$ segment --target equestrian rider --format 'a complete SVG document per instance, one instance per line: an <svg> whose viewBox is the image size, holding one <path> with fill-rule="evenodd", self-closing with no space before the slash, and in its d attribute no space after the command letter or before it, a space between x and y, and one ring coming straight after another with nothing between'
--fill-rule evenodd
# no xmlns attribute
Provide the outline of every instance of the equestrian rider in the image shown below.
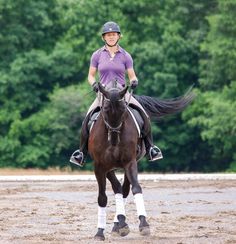
<svg viewBox="0 0 236 244"><path fill-rule="evenodd" d="M121 33L119 25L116 23L111 21L104 24L102 30L102 38L105 43L103 47L99 49L92 54L90 62L90 66L88 76L88 81L92 87L97 94L96 98L90 107L85 118L83 122L81 136L80 146L80 150L76 150L71 157L69 161L79 166L83 166L86 156L88 152L88 140L89 134L87 126L92 111L102 105L100 97L101 95L98 91L98 84L95 79L97 71L99 72L99 76L100 82L104 85L106 85L115 78L120 85L125 86L126 83L125 78L126 71L130 82L131 89L135 89L138 84L138 80L135 73L133 66L133 60L130 54L118 45L119 40L121 37ZM146 149L146 153L150 162L162 158L162 154L159 148L153 145L151 130L151 126L149 117L139 102L132 96L131 97L126 93L126 101L129 100L129 104L133 104L139 111L141 115L144 120L146 128L144 134L142 131L142 135L145 145Z"/></svg>

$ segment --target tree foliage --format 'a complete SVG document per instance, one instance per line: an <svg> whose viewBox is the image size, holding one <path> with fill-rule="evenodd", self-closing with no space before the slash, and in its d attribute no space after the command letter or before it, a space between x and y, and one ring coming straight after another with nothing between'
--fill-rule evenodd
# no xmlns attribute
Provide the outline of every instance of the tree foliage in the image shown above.
<svg viewBox="0 0 236 244"><path fill-rule="evenodd" d="M79 146L79 134L82 121L88 107L95 97L86 81L90 57L93 51L103 45L100 35L101 26L108 20L119 22L123 36L119 44L132 54L135 68L139 81L138 93L155 97L169 98L181 95L194 83L198 95L196 101L183 113L167 118L162 121L153 121L152 126L155 143L163 150L164 159L158 163L149 163L144 159L140 164L140 170L159 171L201 171L236 170L235 139L235 104L236 78L235 15L236 3L232 0L190 1L186 0L180 1L172 0L160 1L138 0L130 4L129 0L113 1L46 0L35 1L31 0L0 1L0 68L0 166L25 167L32 167L67 166L70 154ZM91 169L91 164L87 164L87 169Z"/></svg>
<svg viewBox="0 0 236 244"><path fill-rule="evenodd" d="M195 105L193 113L191 115L190 123L195 126L200 127L200 133L202 140L206 141L211 150L207 160L212 167L216 170L228 168L235 171L236 159L235 149L236 145L236 131L235 120L236 116L235 103L236 92L235 88L236 84L236 45L234 40L236 35L235 20L236 20L235 13L236 5L235 1L228 1L218 0L218 11L209 16L208 17L210 28L205 40L201 44L201 50L204 55L201 60L200 71L200 82L201 100Z"/></svg>

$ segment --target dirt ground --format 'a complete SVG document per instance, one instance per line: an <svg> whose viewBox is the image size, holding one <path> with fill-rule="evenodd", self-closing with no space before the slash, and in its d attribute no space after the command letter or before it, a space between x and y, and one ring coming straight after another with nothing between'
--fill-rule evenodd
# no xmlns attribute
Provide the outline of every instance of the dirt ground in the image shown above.
<svg viewBox="0 0 236 244"><path fill-rule="evenodd" d="M132 194L128 198L126 206L127 222L130 227L130 233L125 237L112 236L111 232L115 208L113 193L108 182L107 187L108 202L107 213L107 227L105 233L106 240L102 243L124 243L133 244L161 243L189 244L214 243L231 244L236 243L236 181L232 180L198 181L145 181L141 182L151 231L151 235L147 237L140 236L138 229L138 220ZM57 182L0 182L0 244L31 244L48 243L52 244L87 243L95 243L93 237L96 232L97 218L97 187L96 182Z"/></svg>

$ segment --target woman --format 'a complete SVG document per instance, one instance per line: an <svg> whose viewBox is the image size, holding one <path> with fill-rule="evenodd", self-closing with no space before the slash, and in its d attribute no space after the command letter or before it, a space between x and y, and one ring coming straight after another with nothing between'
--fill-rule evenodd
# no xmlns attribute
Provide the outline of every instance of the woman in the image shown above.
<svg viewBox="0 0 236 244"><path fill-rule="evenodd" d="M98 93L97 97L93 103L90 107L87 114L82 126L82 131L80 145L80 150L76 150L71 157L69 161L79 166L83 166L85 158L87 154L87 147L89 134L87 131L87 124L89 120L89 116L92 111L101 105L100 102L100 95L98 92L98 85L95 79L95 77L98 70L100 81L104 85L108 85L110 81L116 79L119 84L123 86L126 84L125 77L126 72L127 72L131 87L131 89L135 89L138 84L138 80L135 73L133 66L133 61L131 55L126 51L118 45L118 43L121 37L121 33L120 28L116 22L109 22L105 23L102 29L102 38L105 43L103 47L99 49L92 54L88 76L88 81L93 88L94 91ZM149 118L145 111L142 107L140 103L133 97L131 97L127 93L126 97L127 101L130 99L129 103L135 105L141 113L146 125L147 130L142 135L143 139L145 143L147 155L150 161L153 161L162 158L162 154L159 148L153 145L152 137L151 132L151 127Z"/></svg>

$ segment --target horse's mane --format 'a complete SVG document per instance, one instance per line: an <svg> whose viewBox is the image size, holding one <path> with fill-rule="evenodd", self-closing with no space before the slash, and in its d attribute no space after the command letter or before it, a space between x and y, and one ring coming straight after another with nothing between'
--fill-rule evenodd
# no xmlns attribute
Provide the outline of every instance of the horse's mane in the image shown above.
<svg viewBox="0 0 236 244"><path fill-rule="evenodd" d="M170 99L161 99L147 96L143 95L139 96L140 95L134 95L135 99L141 104L150 117L154 117L161 118L167 115L177 113L181 111L186 107L194 100L195 96L195 94L191 91L192 89L191 87L185 94L185 95L178 97Z"/></svg>

